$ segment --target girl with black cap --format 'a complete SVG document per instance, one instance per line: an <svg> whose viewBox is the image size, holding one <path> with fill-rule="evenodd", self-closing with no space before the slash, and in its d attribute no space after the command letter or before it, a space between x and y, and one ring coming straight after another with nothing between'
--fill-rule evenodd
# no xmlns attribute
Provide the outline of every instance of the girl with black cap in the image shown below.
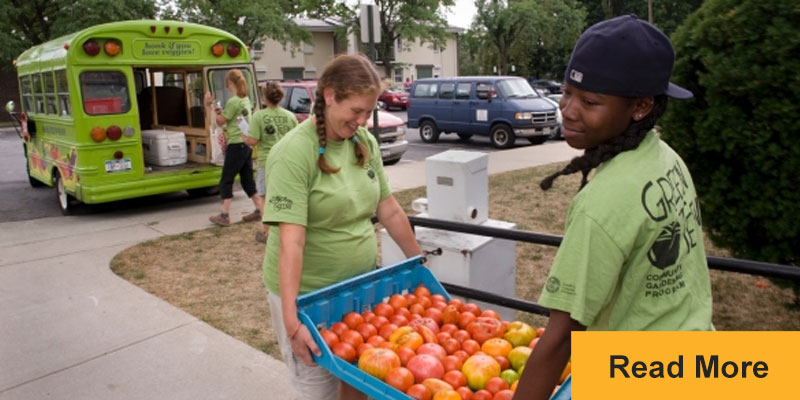
<svg viewBox="0 0 800 400"><path fill-rule="evenodd" d="M674 51L668 38L655 27L632 14L600 22L587 29L576 44L565 73L565 90L559 105L563 115L563 136L571 147L585 150L584 154L541 182L542 189L547 191L557 177L578 172L582 174L581 186L568 211L565 233L539 302L552 310L547 327L529 359L516 391L515 399L546 399L551 395L571 354L570 341L572 330L714 330L711 320L712 300L698 202L691 176L682 159L659 138L655 123L665 112L668 98L689 99L693 93L669 82L674 62Z"/></svg>

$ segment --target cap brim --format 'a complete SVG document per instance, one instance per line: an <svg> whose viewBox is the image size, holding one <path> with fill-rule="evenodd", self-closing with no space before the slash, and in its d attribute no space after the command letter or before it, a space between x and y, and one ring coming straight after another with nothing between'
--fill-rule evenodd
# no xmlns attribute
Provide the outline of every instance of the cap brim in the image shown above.
<svg viewBox="0 0 800 400"><path fill-rule="evenodd" d="M693 93L690 91L681 87L670 82L666 91L665 94L670 97L678 99L689 99L693 97Z"/></svg>

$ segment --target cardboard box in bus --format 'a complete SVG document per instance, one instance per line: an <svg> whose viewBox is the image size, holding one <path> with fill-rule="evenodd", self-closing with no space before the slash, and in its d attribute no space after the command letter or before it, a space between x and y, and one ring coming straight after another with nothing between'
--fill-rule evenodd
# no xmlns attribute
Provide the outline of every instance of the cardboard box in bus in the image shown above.
<svg viewBox="0 0 800 400"><path fill-rule="evenodd" d="M186 138L184 132L170 131L162 129L155 129L151 130L142 130L142 143L144 151L144 159L146 164L158 166L171 166L185 164L187 161Z"/></svg>

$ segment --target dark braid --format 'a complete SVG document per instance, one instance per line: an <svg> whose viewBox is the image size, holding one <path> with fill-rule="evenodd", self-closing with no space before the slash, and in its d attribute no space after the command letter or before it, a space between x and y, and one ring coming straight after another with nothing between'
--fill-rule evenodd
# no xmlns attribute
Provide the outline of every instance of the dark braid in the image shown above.
<svg viewBox="0 0 800 400"><path fill-rule="evenodd" d="M323 149L327 146L327 136L325 130L325 105L326 105L324 97L323 90L317 90L315 101L313 107L313 111L316 121L316 127L320 148ZM318 158L318 167L324 172L330 174L339 172L339 168L334 168L328 165L323 152L320 152Z"/></svg>
<svg viewBox="0 0 800 400"><path fill-rule="evenodd" d="M654 98L653 110L642 120L632 122L624 133L594 148L585 150L584 154L571 160L569 164L559 171L547 177L540 182L540 187L544 190L550 189L555 179L563 175L567 175L577 172L582 172L581 189L588 183L588 176L591 170L622 152L636 149L646 136L648 132L652 130L657 120L665 113L667 105L667 96L659 95Z"/></svg>

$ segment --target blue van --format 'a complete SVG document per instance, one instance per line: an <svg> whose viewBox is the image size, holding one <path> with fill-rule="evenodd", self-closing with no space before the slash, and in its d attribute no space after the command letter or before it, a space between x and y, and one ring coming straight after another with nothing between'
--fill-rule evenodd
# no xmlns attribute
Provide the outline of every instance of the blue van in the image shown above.
<svg viewBox="0 0 800 400"><path fill-rule="evenodd" d="M489 136L493 145L498 148L511 148L514 144L517 137L524 137L534 144L542 143L558 130L557 107L540 96L524 78L512 76L474 76L468 77L433 78L418 79L412 86L407 124L411 128L419 128L420 136L424 142L430 143L437 142L441 133L456 133L461 139L467 139L475 135Z"/></svg>

